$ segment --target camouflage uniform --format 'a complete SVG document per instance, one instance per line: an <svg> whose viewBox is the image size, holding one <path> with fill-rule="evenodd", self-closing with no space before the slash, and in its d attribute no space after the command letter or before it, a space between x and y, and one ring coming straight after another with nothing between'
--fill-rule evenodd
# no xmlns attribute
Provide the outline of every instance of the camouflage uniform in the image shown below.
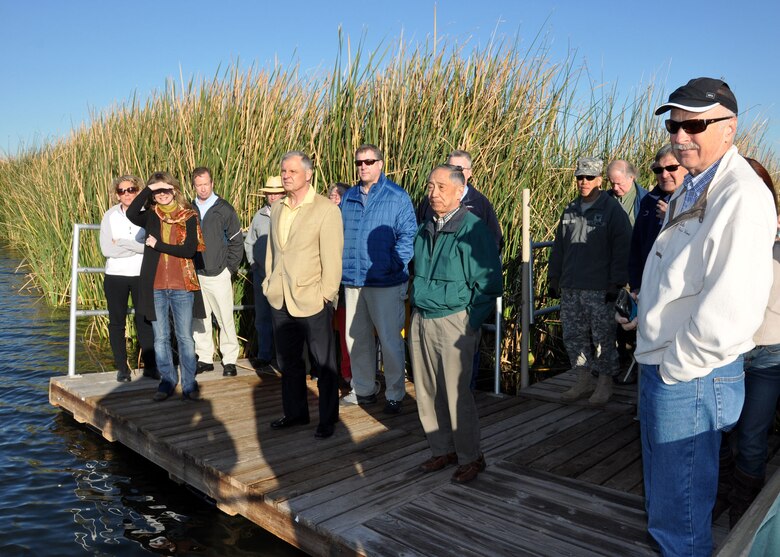
<svg viewBox="0 0 780 557"><path fill-rule="evenodd" d="M585 290L561 288L561 308L560 313L563 330L563 341L573 369L588 368L595 374L616 375L620 372L615 338L614 305L605 302L606 290Z"/></svg>

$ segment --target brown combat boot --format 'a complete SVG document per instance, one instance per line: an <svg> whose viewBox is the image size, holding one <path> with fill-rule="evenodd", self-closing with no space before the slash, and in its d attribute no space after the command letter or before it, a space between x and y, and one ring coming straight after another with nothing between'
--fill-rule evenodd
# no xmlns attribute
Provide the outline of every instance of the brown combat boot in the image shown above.
<svg viewBox="0 0 780 557"><path fill-rule="evenodd" d="M591 393L594 389L593 384L593 378L590 371L585 368L579 368L576 382L571 388L561 394L561 401L566 402L572 402L584 397Z"/></svg>
<svg viewBox="0 0 780 557"><path fill-rule="evenodd" d="M611 398L613 391L613 379L611 375L599 374L596 389L592 396L589 399L589 403L593 405L603 406Z"/></svg>

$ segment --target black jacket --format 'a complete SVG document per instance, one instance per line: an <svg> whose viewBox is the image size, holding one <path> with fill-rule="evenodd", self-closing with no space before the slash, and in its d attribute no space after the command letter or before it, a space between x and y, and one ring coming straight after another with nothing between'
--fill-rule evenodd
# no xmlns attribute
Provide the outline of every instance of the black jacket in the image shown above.
<svg viewBox="0 0 780 557"><path fill-rule="evenodd" d="M219 196L215 203L209 208L201 222L201 228L206 248L205 252L198 252L194 259L197 272L206 276L217 276L227 267L233 276L240 266L244 253L240 221L236 212L232 205ZM198 210L196 205L193 201L193 206Z"/></svg>
<svg viewBox="0 0 780 557"><path fill-rule="evenodd" d="M126 215L131 222L145 229L147 237L152 235L158 240L155 249L145 245L139 280L140 284L136 310L149 321L157 320L154 305L154 282L160 255L164 253L181 258L192 258L197 251L197 228L198 220L196 214L186 221L186 242L181 245L172 245L161 241L161 221L153 210L142 211L152 192L149 188L143 188L127 210ZM205 308L200 290L194 292L193 318L206 318Z"/></svg>

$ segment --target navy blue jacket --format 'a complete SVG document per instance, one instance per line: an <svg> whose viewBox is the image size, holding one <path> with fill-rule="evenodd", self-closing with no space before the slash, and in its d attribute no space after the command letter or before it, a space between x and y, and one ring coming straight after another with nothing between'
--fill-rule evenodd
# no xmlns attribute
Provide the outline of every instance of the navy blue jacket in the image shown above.
<svg viewBox="0 0 780 557"><path fill-rule="evenodd" d="M629 259L629 282L631 290L640 290L642 275L648 255L663 223L663 219L659 219L656 215L656 205L659 200L669 201L671 194L664 191L657 185L653 190L643 197L633 229Z"/></svg>

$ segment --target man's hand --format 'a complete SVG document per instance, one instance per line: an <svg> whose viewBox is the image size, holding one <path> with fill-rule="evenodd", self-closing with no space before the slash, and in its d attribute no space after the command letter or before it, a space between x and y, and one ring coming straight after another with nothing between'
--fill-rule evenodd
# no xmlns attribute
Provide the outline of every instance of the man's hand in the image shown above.
<svg viewBox="0 0 780 557"><path fill-rule="evenodd" d="M637 329L638 325L638 318L635 317L630 323L627 318L624 317L617 313L615 313L615 321L620 324L623 329L627 331L631 331Z"/></svg>

